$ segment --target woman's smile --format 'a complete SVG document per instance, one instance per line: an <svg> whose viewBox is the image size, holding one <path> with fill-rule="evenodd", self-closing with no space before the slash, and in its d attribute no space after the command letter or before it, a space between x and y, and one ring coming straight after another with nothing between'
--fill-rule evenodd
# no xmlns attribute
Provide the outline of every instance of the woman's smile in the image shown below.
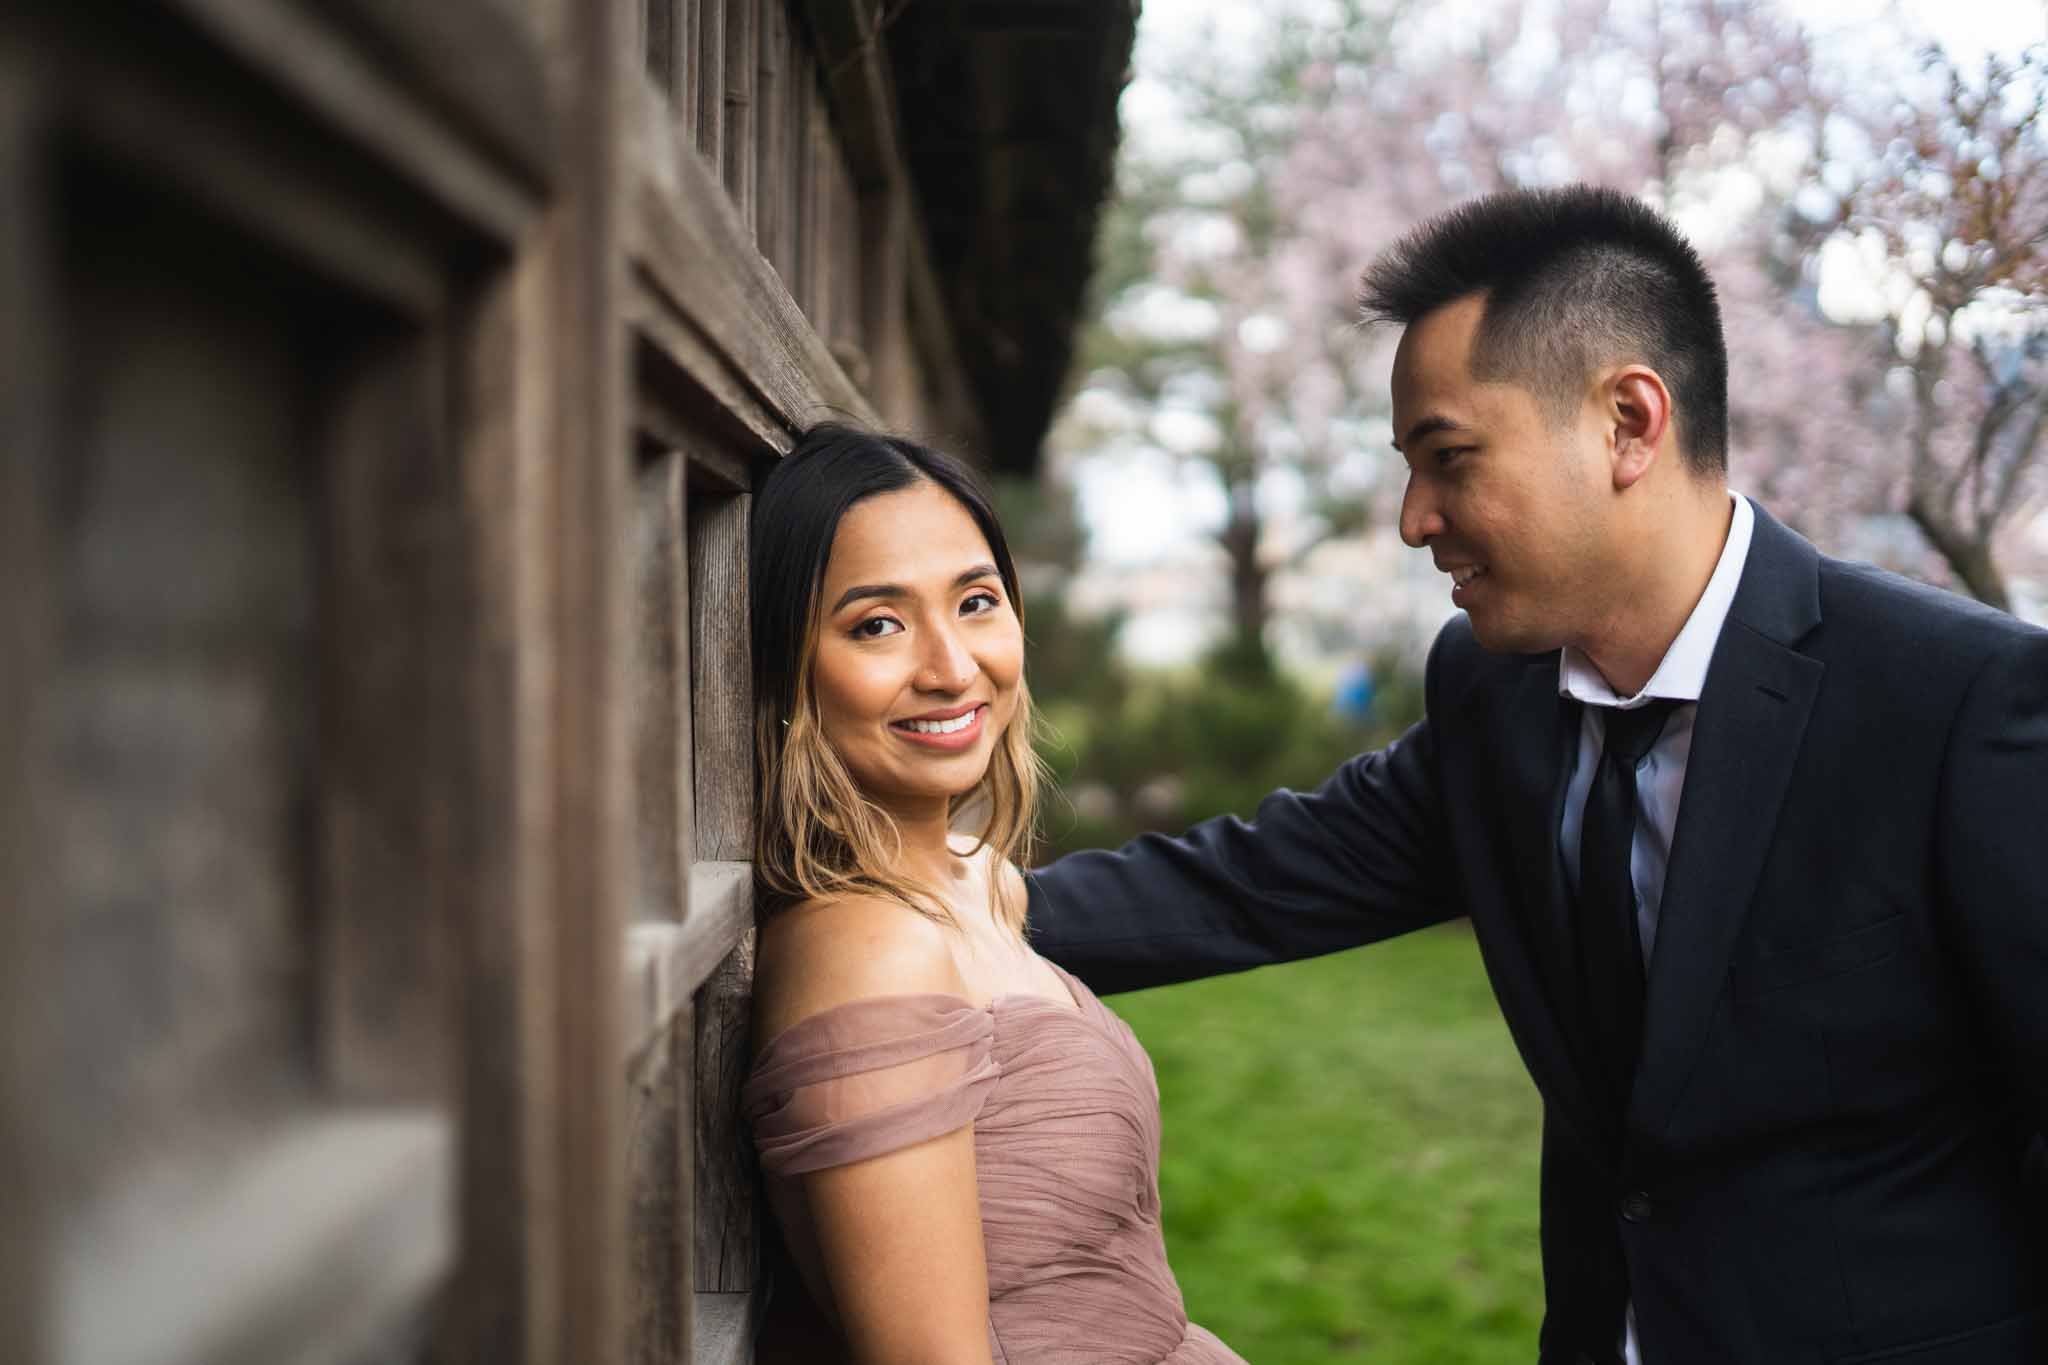
<svg viewBox="0 0 2048 1365"><path fill-rule="evenodd" d="M891 722L889 728L898 738L917 747L946 752L958 752L973 747L981 738L988 709L984 702Z"/></svg>

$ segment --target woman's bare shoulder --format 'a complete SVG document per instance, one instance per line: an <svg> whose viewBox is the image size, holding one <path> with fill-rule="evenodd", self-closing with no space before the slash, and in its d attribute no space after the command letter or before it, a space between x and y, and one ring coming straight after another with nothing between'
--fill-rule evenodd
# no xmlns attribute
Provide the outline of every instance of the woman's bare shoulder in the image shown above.
<svg viewBox="0 0 2048 1365"><path fill-rule="evenodd" d="M809 901L778 911L761 929L756 965L755 1002L757 1036L766 1038L809 1016L852 1001L896 995L943 994L965 996L965 984L954 962L950 928L898 901L879 896L856 895Z"/></svg>

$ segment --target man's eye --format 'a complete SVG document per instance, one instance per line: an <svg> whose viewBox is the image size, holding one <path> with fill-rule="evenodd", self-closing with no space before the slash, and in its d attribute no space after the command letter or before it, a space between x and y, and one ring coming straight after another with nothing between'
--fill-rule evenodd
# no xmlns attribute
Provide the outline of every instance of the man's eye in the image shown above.
<svg viewBox="0 0 2048 1365"><path fill-rule="evenodd" d="M982 591L972 594L962 602L961 614L980 614L995 610L1000 606L1000 601L992 592Z"/></svg>
<svg viewBox="0 0 2048 1365"><path fill-rule="evenodd" d="M855 638L864 639L877 639L902 631L902 625L888 616L875 616L863 620L853 628L852 633Z"/></svg>
<svg viewBox="0 0 2048 1365"><path fill-rule="evenodd" d="M1463 457L1471 452L1475 448L1468 446L1440 448L1436 453L1436 462L1440 468L1447 467L1456 463Z"/></svg>

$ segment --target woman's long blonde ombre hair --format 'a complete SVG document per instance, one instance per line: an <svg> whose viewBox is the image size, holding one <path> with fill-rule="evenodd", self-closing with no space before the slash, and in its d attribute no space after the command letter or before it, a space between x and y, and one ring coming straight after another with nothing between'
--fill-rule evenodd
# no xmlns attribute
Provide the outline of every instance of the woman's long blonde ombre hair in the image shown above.
<svg viewBox="0 0 2048 1365"><path fill-rule="evenodd" d="M846 510L867 498L929 482L947 490L974 519L986 540L1021 626L1023 615L1015 568L989 500L963 466L944 455L902 439L824 423L807 430L757 491L751 515L749 580L756 747L760 780L755 839L755 874L768 912L802 901L854 894L883 895L944 923L952 920L941 893L903 870L900 833L893 818L864 792L822 733L811 672L823 619L819 598L834 536ZM950 811L956 831L973 835L999 859L1025 864L1034 842L1042 770L1032 743L1035 721L1028 688L1020 678L1015 711L976 787L951 799ZM998 877L995 913L1020 933L1027 913L1023 898Z"/></svg>

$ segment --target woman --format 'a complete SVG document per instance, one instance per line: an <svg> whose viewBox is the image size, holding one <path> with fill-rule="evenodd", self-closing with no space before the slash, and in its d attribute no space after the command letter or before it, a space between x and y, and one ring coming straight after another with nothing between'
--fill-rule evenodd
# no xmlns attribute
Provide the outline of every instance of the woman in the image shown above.
<svg viewBox="0 0 2048 1365"><path fill-rule="evenodd" d="M1035 954L1022 937L1027 897L1016 865L1031 832L1037 783L1015 568L987 500L954 461L908 442L825 425L808 432L757 493L752 521L752 642L762 787L755 857L768 908L757 959L754 1069L742 1095L775 1210L805 1283L858 1362L1130 1362L1223 1365L1240 1359L1186 1317L1161 1242L1157 1188L1159 1106L1152 1069L1134 1035L1081 984Z"/></svg>

